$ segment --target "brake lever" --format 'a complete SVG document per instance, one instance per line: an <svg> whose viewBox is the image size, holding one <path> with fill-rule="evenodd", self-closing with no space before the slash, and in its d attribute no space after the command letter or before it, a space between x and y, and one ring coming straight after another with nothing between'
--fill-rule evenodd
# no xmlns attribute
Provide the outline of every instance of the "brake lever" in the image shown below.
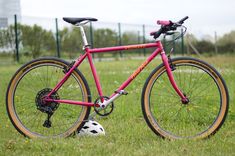
<svg viewBox="0 0 235 156"><path fill-rule="evenodd" d="M182 26L183 25L177 22L175 22L174 25L178 26Z"/></svg>

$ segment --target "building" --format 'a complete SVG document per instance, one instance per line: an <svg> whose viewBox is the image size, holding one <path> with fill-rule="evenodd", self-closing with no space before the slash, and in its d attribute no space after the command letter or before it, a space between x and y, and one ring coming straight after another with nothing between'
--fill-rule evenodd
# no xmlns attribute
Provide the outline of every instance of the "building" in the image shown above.
<svg viewBox="0 0 235 156"><path fill-rule="evenodd" d="M14 23L14 15L17 15L18 22L21 18L21 11L20 0L0 0L0 27L3 28L1 27L6 27L10 24Z"/></svg>

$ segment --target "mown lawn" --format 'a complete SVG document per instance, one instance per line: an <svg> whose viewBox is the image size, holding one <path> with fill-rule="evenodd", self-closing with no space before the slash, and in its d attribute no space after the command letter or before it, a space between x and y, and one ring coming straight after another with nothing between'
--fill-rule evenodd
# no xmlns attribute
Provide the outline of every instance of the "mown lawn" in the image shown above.
<svg viewBox="0 0 235 156"><path fill-rule="evenodd" d="M143 73L139 75L136 79L126 90L129 94L126 96L121 97L115 101L115 109L111 115L106 118L101 118L97 117L98 122L102 124L106 132L106 136L92 137L74 137L63 139L53 139L49 140L35 139L28 139L19 134L14 128L8 118L5 105L5 92L10 78L20 65L4 65L0 66L0 96L0 151L1 151L0 155L147 155L207 155L235 155L235 106L234 102L235 88L235 57L227 56L219 56L215 57L202 59L209 62L218 69L226 81L230 94L230 105L228 117L225 123L220 130L212 137L208 139L194 141L190 140L178 140L174 141L164 140L156 136L148 127L144 120L141 109L141 93L144 82L154 67L156 67L161 60L157 59L151 63ZM108 96L113 93L116 89L140 64L144 60L120 60L122 61L95 62L102 85L104 94ZM89 83L92 94L92 101L96 99L97 95L91 72L86 64L82 64L80 69L84 74Z"/></svg>

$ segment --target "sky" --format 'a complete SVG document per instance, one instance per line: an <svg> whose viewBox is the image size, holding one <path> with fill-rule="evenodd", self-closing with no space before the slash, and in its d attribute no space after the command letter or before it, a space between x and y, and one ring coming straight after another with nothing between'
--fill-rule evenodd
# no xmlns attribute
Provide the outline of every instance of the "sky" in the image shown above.
<svg viewBox="0 0 235 156"><path fill-rule="evenodd" d="M198 37L205 37L209 35L214 36L216 30L218 37L235 29L235 0L176 0L178 1L170 0L65 0L21 0L21 10L22 16L30 16L54 18L59 18L67 16L76 17L94 17L102 22L106 22L138 24L155 25L157 20L169 20L176 21L185 16L189 16L189 20L184 24L188 27L188 31L194 34Z"/></svg>

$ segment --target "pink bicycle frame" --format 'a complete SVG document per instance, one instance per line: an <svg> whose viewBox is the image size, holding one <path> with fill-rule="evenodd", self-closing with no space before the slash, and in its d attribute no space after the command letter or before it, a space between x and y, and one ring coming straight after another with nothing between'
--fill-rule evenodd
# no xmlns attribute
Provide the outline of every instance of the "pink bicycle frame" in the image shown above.
<svg viewBox="0 0 235 156"><path fill-rule="evenodd" d="M48 95L44 100L47 102L55 102L69 104L88 106L103 107L103 108L113 101L121 95L125 94L124 90L136 77L156 56L160 53L163 63L166 69L167 74L170 82L171 82L172 86L179 96L183 102L187 101L187 99L178 87L174 79L170 66L168 62L168 59L165 53L161 42L157 41L154 43L140 44L136 45L120 46L114 47L98 48L90 49L88 45L85 49L85 54L81 55L76 61L74 64L65 75L64 77ZM54 92L58 91L63 84L64 84L71 74L75 68L77 68L83 61L87 56L91 69L92 73L92 74L94 78L97 90L100 97L104 96L103 95L102 90L100 83L99 78L97 74L96 69L93 63L92 57L92 53L101 53L106 52L117 51L135 49L149 48L153 48L154 47L157 49L141 64L127 80L111 95L107 101L102 100L102 105L91 103L93 102L87 102L77 101L62 99L58 100L50 98L50 97L53 93Z"/></svg>

